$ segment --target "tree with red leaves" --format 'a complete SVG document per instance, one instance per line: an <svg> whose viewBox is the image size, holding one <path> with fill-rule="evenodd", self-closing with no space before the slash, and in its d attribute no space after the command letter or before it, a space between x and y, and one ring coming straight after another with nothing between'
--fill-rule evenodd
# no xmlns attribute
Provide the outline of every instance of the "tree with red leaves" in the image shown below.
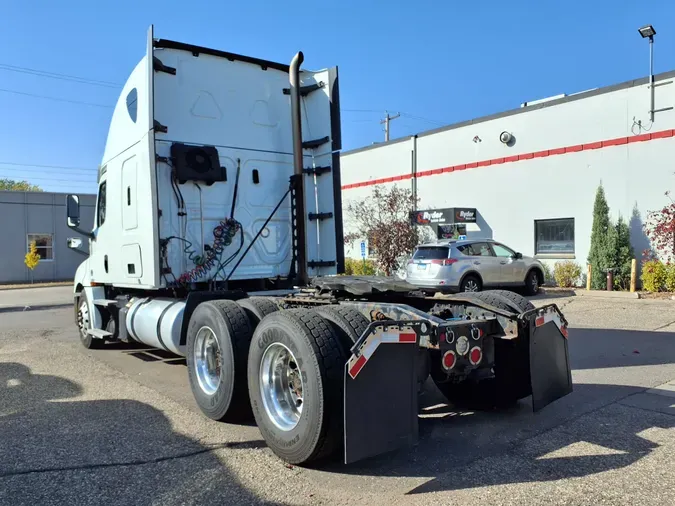
<svg viewBox="0 0 675 506"><path fill-rule="evenodd" d="M384 189L376 186L373 191L371 197L358 201L349 202L345 207L347 223L352 232L345 235L345 245L357 240L368 239L370 249L376 250L376 264L388 277L400 267L401 258L412 253L415 247L420 241L421 230L414 226L411 219L411 212L417 204L417 200L409 189L405 189L394 186L389 189Z"/></svg>
<svg viewBox="0 0 675 506"><path fill-rule="evenodd" d="M654 253L659 257L667 261L672 260L675 256L675 202L670 196L670 190L664 193L670 199L670 203L659 210L649 212L644 227L645 232L650 241Z"/></svg>

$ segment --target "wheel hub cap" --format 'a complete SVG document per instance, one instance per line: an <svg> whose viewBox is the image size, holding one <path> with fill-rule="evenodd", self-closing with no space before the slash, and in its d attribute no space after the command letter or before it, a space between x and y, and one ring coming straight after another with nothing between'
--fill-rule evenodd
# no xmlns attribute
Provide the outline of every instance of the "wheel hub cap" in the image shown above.
<svg viewBox="0 0 675 506"><path fill-rule="evenodd" d="M296 426L302 413L303 405L303 395L304 383L294 355L287 347L280 343L274 343L265 350L262 358L259 379L264 407L270 420L281 430L288 431Z"/></svg>
<svg viewBox="0 0 675 506"><path fill-rule="evenodd" d="M221 379L222 360L220 348L215 333L208 327L202 327L198 332L195 341L194 349L195 369L198 382L202 391L208 395L213 395L218 389Z"/></svg>
<svg viewBox="0 0 675 506"><path fill-rule="evenodd" d="M88 306L85 300L79 304L77 318L77 324L80 332L83 337L87 337L87 331L90 326L90 322Z"/></svg>

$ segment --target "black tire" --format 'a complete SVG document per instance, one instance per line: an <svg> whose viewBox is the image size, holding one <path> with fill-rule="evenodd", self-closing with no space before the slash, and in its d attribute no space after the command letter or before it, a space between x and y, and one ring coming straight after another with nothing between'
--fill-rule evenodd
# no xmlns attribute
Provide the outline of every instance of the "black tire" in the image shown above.
<svg viewBox="0 0 675 506"><path fill-rule="evenodd" d="M334 329L320 314L308 309L293 309L279 311L263 319L254 334L250 349L248 365L248 382L252 408L259 429L270 449L283 460L292 464L304 464L328 458L342 448L343 428L343 379L344 365L347 359ZM273 421L266 408L261 387L261 371L262 361L267 350L273 350L273 344L280 344L292 353L302 380L302 410L295 425L284 429Z"/></svg>
<svg viewBox="0 0 675 506"><path fill-rule="evenodd" d="M509 300L518 306L520 313L535 309L535 307L529 300L518 293L506 290L492 290L489 292L493 292Z"/></svg>
<svg viewBox="0 0 675 506"><path fill-rule="evenodd" d="M528 295L533 296L537 294L539 290L541 284L541 280L538 271L535 269L531 269L528 273L525 279L525 293Z"/></svg>
<svg viewBox="0 0 675 506"><path fill-rule="evenodd" d="M279 310L278 306L271 298L265 297L250 297L248 298L241 299L236 302L245 310L251 324L253 331L257 327L258 323L266 316Z"/></svg>
<svg viewBox="0 0 675 506"><path fill-rule="evenodd" d="M369 325L368 319L360 312L356 309L341 305L329 305L318 307L312 311L320 315L332 325L336 333L348 338L342 342L346 347L345 352L348 352L351 347L356 341L366 330Z"/></svg>
<svg viewBox="0 0 675 506"><path fill-rule="evenodd" d="M86 332L86 329L91 328L91 316L89 312L88 300L84 291L82 291L80 295L75 300L76 323L78 327L78 332L80 341L85 348L90 349L100 349L105 345L105 341L100 338L96 338ZM80 308L85 305L88 317L83 313L81 313Z"/></svg>
<svg viewBox="0 0 675 506"><path fill-rule="evenodd" d="M467 294L499 309L516 313L521 313L535 307L527 299L520 295L506 290L487 290L487 291L471 294Z"/></svg>
<svg viewBox="0 0 675 506"><path fill-rule="evenodd" d="M252 334L251 325L244 309L235 302L228 300L214 300L198 304L190 319L187 331L187 339L186 354L190 384L194 398L201 411L208 417L217 421L238 422L250 419L251 412L246 379L248 352ZM196 370L195 349L197 335L204 326L212 329L220 351L220 380L214 393L210 394L201 388Z"/></svg>
<svg viewBox="0 0 675 506"><path fill-rule="evenodd" d="M448 378L441 366L441 357L438 351L431 351L431 375L434 382L443 395L453 404L471 409L483 409L504 408L531 394L529 375L529 344L528 340L521 338L515 341L499 339L494 339L494 376L480 379L475 379L470 376L462 381L458 382ZM502 295L500 290L490 290L484 292L476 293L472 296L494 307L505 311L516 312L514 301Z"/></svg>
<svg viewBox="0 0 675 506"><path fill-rule="evenodd" d="M482 291L482 282L479 276L473 274L469 274L463 278L460 284L459 289L460 292L473 293ZM474 290L469 289L473 286L478 287Z"/></svg>

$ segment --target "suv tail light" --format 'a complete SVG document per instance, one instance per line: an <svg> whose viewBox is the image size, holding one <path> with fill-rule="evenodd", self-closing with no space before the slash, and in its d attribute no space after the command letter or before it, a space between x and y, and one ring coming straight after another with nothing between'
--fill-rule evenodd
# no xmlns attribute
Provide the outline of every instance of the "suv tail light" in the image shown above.
<svg viewBox="0 0 675 506"><path fill-rule="evenodd" d="M459 260L452 258L449 258L445 259L435 259L431 261L432 263L440 265L445 266L451 265L457 262Z"/></svg>

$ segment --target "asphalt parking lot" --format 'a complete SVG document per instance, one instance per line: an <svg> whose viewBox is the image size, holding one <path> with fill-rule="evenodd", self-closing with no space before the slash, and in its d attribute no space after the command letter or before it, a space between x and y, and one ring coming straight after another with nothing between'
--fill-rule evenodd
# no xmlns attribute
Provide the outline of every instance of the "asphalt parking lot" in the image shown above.
<svg viewBox="0 0 675 506"><path fill-rule="evenodd" d="M675 387L658 387L675 379L675 301L574 298L536 300L537 304L557 302L570 322L570 346L575 392L534 415L526 399L507 412L457 412L429 384L423 395L419 443L413 450L396 452L349 466L335 464L317 470L284 465L267 449L256 427L221 424L204 419L192 402L183 361L166 359L113 346L93 353L80 347L69 308L0 313L0 504L377 504L675 504Z"/></svg>

